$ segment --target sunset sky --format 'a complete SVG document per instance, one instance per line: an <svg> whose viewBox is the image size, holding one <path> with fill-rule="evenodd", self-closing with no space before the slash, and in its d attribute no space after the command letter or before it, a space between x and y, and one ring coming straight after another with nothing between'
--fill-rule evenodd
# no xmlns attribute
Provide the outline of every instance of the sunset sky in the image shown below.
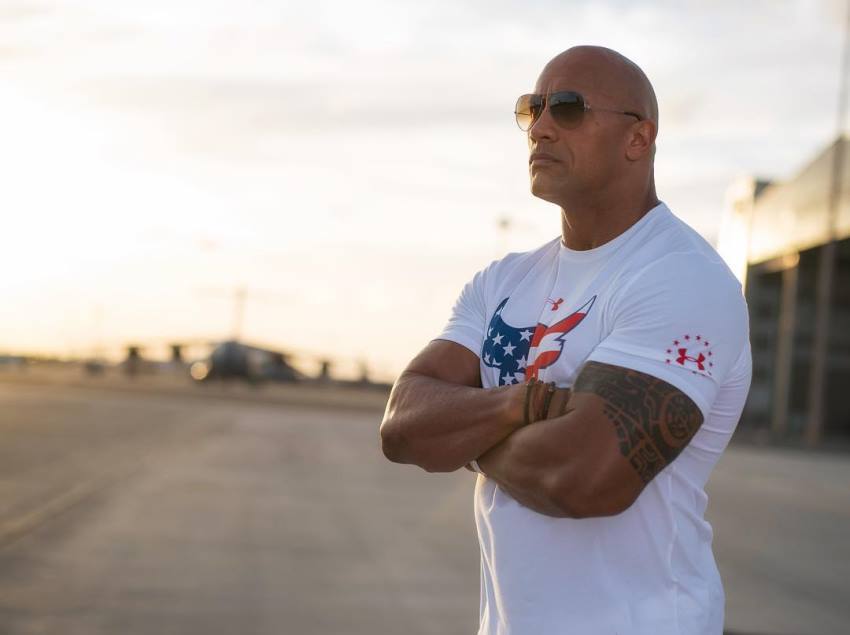
<svg viewBox="0 0 850 635"><path fill-rule="evenodd" d="M516 96L530 90L547 59L574 44L601 44L618 50L640 64L654 84L661 112L655 178L660 199L712 241L717 232L726 189L737 175L789 178L835 137L844 1L802 0L685 2L567 1L331 1L295 2L111 0L22 2L0 0L0 188L5 231L1 250L0 352L90 355L95 346L227 336L231 331L233 289L247 287L243 335L249 341L347 359L366 358L377 377L391 379L441 328L462 285L479 269L506 252L532 249L560 233L559 210L529 195L525 138L511 115ZM500 231L498 220L511 220L509 231Z"/></svg>

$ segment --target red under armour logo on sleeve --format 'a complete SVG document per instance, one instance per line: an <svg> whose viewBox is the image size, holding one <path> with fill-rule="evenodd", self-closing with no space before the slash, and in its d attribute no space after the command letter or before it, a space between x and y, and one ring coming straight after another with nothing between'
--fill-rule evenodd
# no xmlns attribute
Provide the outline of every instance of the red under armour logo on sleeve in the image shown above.
<svg viewBox="0 0 850 635"><path fill-rule="evenodd" d="M694 375L701 371L710 376L712 375L713 361L713 353L710 347L710 343L700 335L687 334L672 341L672 347L666 349L667 358L665 360L667 364L675 364L690 369Z"/></svg>

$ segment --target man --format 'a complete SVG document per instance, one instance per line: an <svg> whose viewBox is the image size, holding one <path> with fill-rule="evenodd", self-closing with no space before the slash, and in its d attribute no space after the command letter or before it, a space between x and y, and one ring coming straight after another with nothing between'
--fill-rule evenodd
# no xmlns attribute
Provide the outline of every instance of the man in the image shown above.
<svg viewBox="0 0 850 635"><path fill-rule="evenodd" d="M394 385L380 429L384 453L391 461L416 464L428 471L478 470L474 499L481 554L480 635L721 635L723 626L724 593L711 548L712 528L704 519L707 498L703 487L736 427L749 387L751 372L747 310L740 285L713 249L656 198L653 164L658 123L657 101L648 79L634 63L610 49L580 45L559 54L544 67L533 93L518 100L515 117L528 136L531 193L561 208L561 235L532 251L509 254L477 272L460 293L444 331L414 358Z"/></svg>

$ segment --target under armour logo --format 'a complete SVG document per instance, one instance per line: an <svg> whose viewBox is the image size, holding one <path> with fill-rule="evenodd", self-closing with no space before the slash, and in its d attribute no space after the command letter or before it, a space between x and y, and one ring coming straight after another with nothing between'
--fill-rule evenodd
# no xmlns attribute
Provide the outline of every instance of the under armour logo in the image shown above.
<svg viewBox="0 0 850 635"><path fill-rule="evenodd" d="M703 363L706 359L703 353L699 353L698 357L688 356L686 348L679 348L678 350L679 356L676 360L680 365L684 365L686 361L692 362L696 364L699 370L705 370Z"/></svg>
<svg viewBox="0 0 850 635"><path fill-rule="evenodd" d="M557 311L560 305L563 301L563 298L559 298L558 300L552 300L551 298L547 298L547 302L552 303L552 307L551 310L553 311Z"/></svg>
<svg viewBox="0 0 850 635"><path fill-rule="evenodd" d="M711 377L713 366L713 352L708 341L701 335L686 334L680 338L673 340L673 346L666 350L667 355L666 364L673 362L691 370L694 374L701 370ZM687 354L690 349L694 354Z"/></svg>

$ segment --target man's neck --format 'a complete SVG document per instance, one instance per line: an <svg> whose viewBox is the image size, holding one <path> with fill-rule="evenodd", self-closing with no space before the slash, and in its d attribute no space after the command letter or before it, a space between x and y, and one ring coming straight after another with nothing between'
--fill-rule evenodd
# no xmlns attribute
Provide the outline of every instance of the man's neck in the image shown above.
<svg viewBox="0 0 850 635"><path fill-rule="evenodd" d="M598 247L612 240L627 230L660 202L652 188L640 203L595 202L562 206L562 243L572 250L583 251Z"/></svg>

